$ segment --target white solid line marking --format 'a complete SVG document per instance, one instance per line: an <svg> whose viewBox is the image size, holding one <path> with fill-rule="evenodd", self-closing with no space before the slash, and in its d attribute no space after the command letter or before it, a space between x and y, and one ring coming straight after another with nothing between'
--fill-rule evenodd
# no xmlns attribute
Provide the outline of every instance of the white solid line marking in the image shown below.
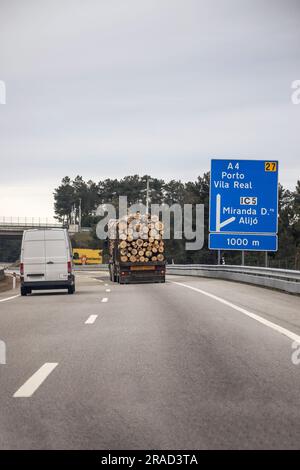
<svg viewBox="0 0 300 470"><path fill-rule="evenodd" d="M93 324L97 318L99 316L95 314L96 315L90 315L86 321L85 320L85 324Z"/></svg>
<svg viewBox="0 0 300 470"><path fill-rule="evenodd" d="M20 294L16 295L6 298L2 299L0 299L0 302L2 302L10 300L16 298L20 296Z"/></svg>
<svg viewBox="0 0 300 470"><path fill-rule="evenodd" d="M108 302L108 298L104 297L105 298L102 298L101 302L106 303L104 302Z"/></svg>
<svg viewBox="0 0 300 470"><path fill-rule="evenodd" d="M258 315L253 313L230 302L226 300L215 295L194 287L179 282L171 281L173 283L190 289L200 293L213 299L236 310L266 326L286 336L292 340L300 343L300 336L287 329L276 324Z"/></svg>
<svg viewBox="0 0 300 470"><path fill-rule="evenodd" d="M107 289L104 291L108 292L111 292L111 289Z"/></svg>
<svg viewBox="0 0 300 470"><path fill-rule="evenodd" d="M58 363L46 363L38 369L17 391L12 397L31 397L34 393L45 380L53 370L57 367Z"/></svg>

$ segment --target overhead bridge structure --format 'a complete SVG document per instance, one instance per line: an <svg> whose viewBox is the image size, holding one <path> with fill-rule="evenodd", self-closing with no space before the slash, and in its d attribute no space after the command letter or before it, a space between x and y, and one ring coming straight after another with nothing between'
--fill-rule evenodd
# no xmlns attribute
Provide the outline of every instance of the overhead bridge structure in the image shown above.
<svg viewBox="0 0 300 470"><path fill-rule="evenodd" d="M0 238L16 238L14 239L22 238L23 230L35 228L39 229L52 228L62 228L65 226L61 223L57 223L51 219L44 218L22 217L0 217Z"/></svg>

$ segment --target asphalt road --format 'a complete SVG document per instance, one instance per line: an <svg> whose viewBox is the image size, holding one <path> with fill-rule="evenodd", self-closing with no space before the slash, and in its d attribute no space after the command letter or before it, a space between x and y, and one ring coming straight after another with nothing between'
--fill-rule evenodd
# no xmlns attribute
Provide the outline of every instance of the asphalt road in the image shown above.
<svg viewBox="0 0 300 470"><path fill-rule="evenodd" d="M16 292L0 293L0 339L7 344L7 365L0 365L0 449L125 449L300 448L300 366L291 361L293 339L281 331L300 336L300 298L257 287L217 280L169 276L167 284L149 285L118 285L110 283L105 274L77 273L77 292L74 296L63 293L38 293L1 302ZM247 313L258 315L251 319ZM195 289L174 283L179 282Z"/></svg>

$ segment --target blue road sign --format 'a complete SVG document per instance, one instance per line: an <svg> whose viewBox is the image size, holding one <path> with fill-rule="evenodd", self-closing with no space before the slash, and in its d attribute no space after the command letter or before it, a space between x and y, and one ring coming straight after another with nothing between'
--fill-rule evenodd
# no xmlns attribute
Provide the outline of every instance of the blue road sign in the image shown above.
<svg viewBox="0 0 300 470"><path fill-rule="evenodd" d="M265 240L260 246L270 244L270 251L276 251L277 247L276 237L278 222L278 161L252 160L222 160L212 159L211 164L210 205L210 232L218 234L226 233L239 234L266 234L274 236L273 242ZM247 248L227 248L226 237L211 237L210 249L234 249L257 250L256 246L250 242L255 241L250 238ZM269 251L268 247L259 249Z"/></svg>
<svg viewBox="0 0 300 470"><path fill-rule="evenodd" d="M277 235L246 234L216 233L211 233L209 236L209 249L216 250L226 250L255 251L277 251L278 241Z"/></svg>

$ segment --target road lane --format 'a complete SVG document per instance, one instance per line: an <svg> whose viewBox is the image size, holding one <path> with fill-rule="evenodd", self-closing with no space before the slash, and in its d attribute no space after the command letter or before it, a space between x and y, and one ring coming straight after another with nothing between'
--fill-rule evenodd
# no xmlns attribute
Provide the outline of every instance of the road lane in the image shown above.
<svg viewBox="0 0 300 470"><path fill-rule="evenodd" d="M6 337L9 353L7 366L0 366L0 448L195 448L294 448L299 446L300 437L299 400L300 368L291 363L291 341L227 306L171 283L152 285L112 285L102 274L97 276L112 287L105 306L100 302L106 287L86 274L77 279L77 293L73 296L48 294L16 299L2 305L0 312L1 337ZM269 308L273 293L276 301L268 314L281 318L281 308L286 305L286 318L294 332L299 326L299 298L266 290L222 281L172 277L181 282L187 282L221 296L231 295L231 300L255 312ZM12 395L27 378L45 362L59 362L54 375L25 402L14 399ZM87 313L92 316L101 313L101 318L89 328L85 328Z"/></svg>
<svg viewBox="0 0 300 470"><path fill-rule="evenodd" d="M168 276L168 279L174 282L180 282L188 284L193 287L202 289L209 293L219 296L243 308L250 310L266 319L292 331L296 334L300 335L300 297L278 291L247 284L215 279L183 276L174 276Z"/></svg>
<svg viewBox="0 0 300 470"><path fill-rule="evenodd" d="M216 295L212 294L208 292L185 283L173 281L170 281L175 284L184 288L190 289L200 294L210 298L239 312L249 317L267 327L272 329L277 332L284 335L293 341L300 344L300 336L285 328L281 327L281 326L270 321L250 311L240 307L235 304Z"/></svg>
<svg viewBox="0 0 300 470"><path fill-rule="evenodd" d="M81 277L78 292L74 295L69 295L63 291L37 292L30 296L22 297L0 304L0 339L6 342L7 350L7 365L0 367L0 390L4 395L11 396L33 371L39 368L41 364L48 362L58 362L56 358L60 350L60 344L62 344L62 349L67 351L68 345L75 341L78 332L87 318L87 314L99 314L99 295L101 295L101 284L87 277Z"/></svg>

